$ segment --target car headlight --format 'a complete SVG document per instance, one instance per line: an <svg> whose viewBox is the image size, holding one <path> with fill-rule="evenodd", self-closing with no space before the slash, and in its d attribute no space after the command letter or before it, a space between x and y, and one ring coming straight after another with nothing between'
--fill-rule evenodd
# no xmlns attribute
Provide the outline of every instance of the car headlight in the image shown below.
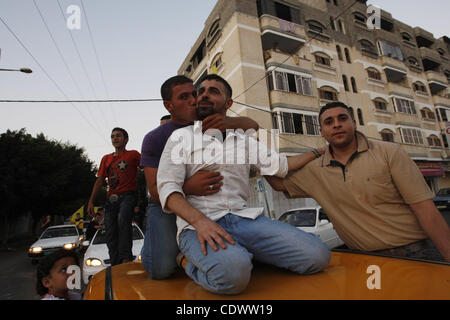
<svg viewBox="0 0 450 320"><path fill-rule="evenodd" d="M100 260L96 258L88 258L85 262L86 266L91 267L97 267L102 266L102 264L101 260Z"/></svg>
<svg viewBox="0 0 450 320"><path fill-rule="evenodd" d="M75 248L76 245L73 243L67 243L65 244L64 244L63 248L67 250L71 250L71 249Z"/></svg>
<svg viewBox="0 0 450 320"><path fill-rule="evenodd" d="M29 250L30 254L31 253L37 254L42 252L43 248L41 247L31 247Z"/></svg>

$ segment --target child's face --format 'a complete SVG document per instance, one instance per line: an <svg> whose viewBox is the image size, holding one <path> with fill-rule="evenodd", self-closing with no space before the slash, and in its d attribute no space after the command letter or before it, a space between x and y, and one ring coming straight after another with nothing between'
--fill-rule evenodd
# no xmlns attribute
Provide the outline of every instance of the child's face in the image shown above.
<svg viewBox="0 0 450 320"><path fill-rule="evenodd" d="M76 265L76 260L72 257L65 257L56 261L51 270L49 276L43 278L42 282L45 287L48 288L48 293L58 297L66 297L68 289L67 286L67 279L72 275L67 273L67 268L71 265Z"/></svg>

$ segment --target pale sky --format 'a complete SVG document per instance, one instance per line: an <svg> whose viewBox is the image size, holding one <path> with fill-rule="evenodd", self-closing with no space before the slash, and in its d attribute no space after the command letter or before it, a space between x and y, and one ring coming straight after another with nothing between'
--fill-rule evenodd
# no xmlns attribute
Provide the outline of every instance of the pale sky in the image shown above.
<svg viewBox="0 0 450 320"><path fill-rule="evenodd" d="M32 74L0 71L0 100L64 100L68 97L75 100L94 99L149 99L160 98L159 90L163 81L175 74L203 28L205 21L217 0L82 0L28 0L0 0L0 17L39 63L41 68L0 20L0 68L16 68L27 67L33 70ZM146 133L158 126L160 117L167 113L161 102L144 102L140 103L85 103L63 104L0 103L0 131L25 129L32 135L42 132L50 139L75 144L85 149L88 157L98 165L103 155L113 151L109 137L112 127L119 126L124 128L131 134L128 149L140 151L142 140ZM450 0L368 0L392 14L394 18L413 26L419 26L433 33L436 38L450 34L450 21L447 16L450 11ZM66 23L70 15L66 10L73 4L82 9L80 30L68 30ZM65 60L60 55L48 31L47 26ZM95 51L91 42L89 28L94 41ZM57 87L45 74L51 76ZM97 63L95 50L101 65Z"/></svg>

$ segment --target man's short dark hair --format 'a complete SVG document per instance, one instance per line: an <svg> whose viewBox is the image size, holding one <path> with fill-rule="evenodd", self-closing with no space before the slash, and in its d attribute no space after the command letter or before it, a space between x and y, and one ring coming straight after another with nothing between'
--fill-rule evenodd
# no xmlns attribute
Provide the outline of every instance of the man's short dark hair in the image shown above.
<svg viewBox="0 0 450 320"><path fill-rule="evenodd" d="M180 85L188 83L193 83L193 81L187 77L183 75L178 75L173 77L172 77L165 81L161 87L161 96L164 101L166 101L171 100L172 96L172 90L174 86Z"/></svg>
<svg viewBox="0 0 450 320"><path fill-rule="evenodd" d="M115 127L111 132L118 131L122 132L122 133L127 140L129 137L127 131L124 129L119 127Z"/></svg>
<svg viewBox="0 0 450 320"><path fill-rule="evenodd" d="M341 102L332 102L327 104L320 109L319 116L319 122L320 124L322 114L326 111L333 108L341 107L347 110L347 111L351 116L353 119L353 115L350 108L345 104Z"/></svg>
<svg viewBox="0 0 450 320"><path fill-rule="evenodd" d="M216 74L208 74L201 79L200 83L206 80L213 80L217 81L221 83L225 86L227 99L232 97L232 89L230 85L225 79L221 77Z"/></svg>
<svg viewBox="0 0 450 320"><path fill-rule="evenodd" d="M161 116L160 121L165 120L170 120L171 119L171 115L166 115L162 117Z"/></svg>

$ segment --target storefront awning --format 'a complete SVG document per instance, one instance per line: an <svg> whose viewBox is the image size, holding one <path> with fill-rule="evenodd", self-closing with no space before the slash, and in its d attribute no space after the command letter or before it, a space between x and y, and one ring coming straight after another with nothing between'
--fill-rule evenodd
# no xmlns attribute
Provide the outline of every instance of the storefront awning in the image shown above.
<svg viewBox="0 0 450 320"><path fill-rule="evenodd" d="M444 174L444 170L442 165L441 162L416 162L416 163L420 170L424 177L425 176L429 176L427 177L436 176L443 176Z"/></svg>

